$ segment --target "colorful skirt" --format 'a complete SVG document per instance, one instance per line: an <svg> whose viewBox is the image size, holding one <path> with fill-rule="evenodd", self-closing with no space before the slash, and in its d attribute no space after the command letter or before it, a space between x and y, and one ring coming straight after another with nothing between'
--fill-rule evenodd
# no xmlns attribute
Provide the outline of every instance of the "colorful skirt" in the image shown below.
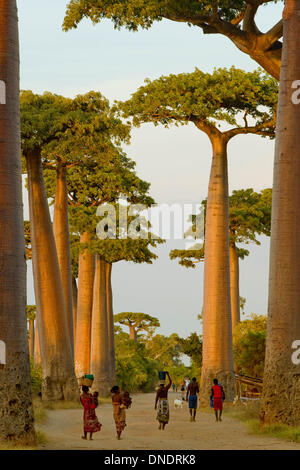
<svg viewBox="0 0 300 470"><path fill-rule="evenodd" d="M88 432L93 433L97 432L101 430L102 424L99 422L94 410L88 410L85 412L84 421L84 432Z"/></svg>
<svg viewBox="0 0 300 470"><path fill-rule="evenodd" d="M125 409L122 409L118 406L114 405L113 414L113 415L115 422L117 433L121 432L125 429L126 425L126 414Z"/></svg>
<svg viewBox="0 0 300 470"><path fill-rule="evenodd" d="M158 410L156 419L161 423L163 423L167 424L169 421L169 404L167 399L159 399Z"/></svg>

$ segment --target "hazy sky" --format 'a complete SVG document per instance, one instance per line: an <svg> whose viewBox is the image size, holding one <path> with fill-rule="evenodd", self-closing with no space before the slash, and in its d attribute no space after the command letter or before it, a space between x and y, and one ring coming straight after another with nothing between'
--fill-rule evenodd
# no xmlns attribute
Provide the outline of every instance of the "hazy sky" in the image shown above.
<svg viewBox="0 0 300 470"><path fill-rule="evenodd" d="M116 31L108 20L94 27L90 21L83 21L77 29L65 34L61 29L67 0L18 0L21 50L21 89L30 89L38 93L49 91L71 97L92 90L98 90L110 100L128 98L143 82L146 77L153 78L172 73L191 72L196 67L204 71L212 71L214 67L229 67L233 65L248 70L256 69L258 65L223 37L216 35L203 35L199 28L190 28L186 25L164 21L155 24L150 30L131 33L125 30ZM202 310L203 286L203 267L201 263L195 270L188 270L169 260L170 249L183 247L183 241L173 239L157 250L159 258L153 265L138 265L122 262L116 264L113 269L114 312L129 311L145 312L158 317L161 323L160 333L167 334L175 332L185 337L193 331L201 331L197 315ZM198 203L207 196L208 181L211 161L211 148L207 137L192 125L167 130L149 124L133 131L131 145L126 148L127 153L137 164L137 171L140 177L151 182L151 192L157 203ZM239 136L231 141L229 147L229 178L230 190L251 187L258 190L272 186L273 159L274 144L257 136ZM246 312L266 313L267 299L269 240L261 237L261 246L250 245L251 255L241 263L241 282L240 293L247 299ZM272 5L261 9L259 25L264 31L280 19L282 5ZM29 263L28 270L28 303L35 303L31 267ZM27 196L24 190L24 217L28 218Z"/></svg>

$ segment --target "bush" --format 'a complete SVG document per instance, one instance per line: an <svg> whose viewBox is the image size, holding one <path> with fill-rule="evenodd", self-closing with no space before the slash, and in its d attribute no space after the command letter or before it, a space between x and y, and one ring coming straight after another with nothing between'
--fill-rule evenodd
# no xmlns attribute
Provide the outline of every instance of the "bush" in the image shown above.
<svg viewBox="0 0 300 470"><path fill-rule="evenodd" d="M251 319L240 322L236 327L233 334L233 350L235 367L237 372L241 374L259 378L263 376L265 354L266 336L267 318L264 316L252 315Z"/></svg>
<svg viewBox="0 0 300 470"><path fill-rule="evenodd" d="M30 358L30 362L31 380L32 390L33 394L38 395L42 390L42 371L41 366L36 366L32 358Z"/></svg>
<svg viewBox="0 0 300 470"><path fill-rule="evenodd" d="M148 357L145 345L142 343L137 343L129 339L127 334L122 332L116 335L116 369L118 384L121 388L133 392L140 390L146 392L153 391L157 380L157 362Z"/></svg>

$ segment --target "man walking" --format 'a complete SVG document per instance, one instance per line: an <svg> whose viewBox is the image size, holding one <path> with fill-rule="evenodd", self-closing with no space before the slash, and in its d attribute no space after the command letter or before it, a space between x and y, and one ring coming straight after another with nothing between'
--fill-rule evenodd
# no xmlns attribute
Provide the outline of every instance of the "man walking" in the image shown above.
<svg viewBox="0 0 300 470"><path fill-rule="evenodd" d="M215 414L216 418L216 422L221 421L223 420L221 418L222 414L223 406L223 402L225 399L225 393L222 386L218 383L218 379L214 379L213 382L213 386L211 390L211 400L213 400Z"/></svg>
<svg viewBox="0 0 300 470"><path fill-rule="evenodd" d="M195 377L194 377L187 387L186 398L186 402L187 400L189 404L190 420L191 422L195 422L196 413L197 409L197 402L198 400L197 393L199 393L199 387Z"/></svg>

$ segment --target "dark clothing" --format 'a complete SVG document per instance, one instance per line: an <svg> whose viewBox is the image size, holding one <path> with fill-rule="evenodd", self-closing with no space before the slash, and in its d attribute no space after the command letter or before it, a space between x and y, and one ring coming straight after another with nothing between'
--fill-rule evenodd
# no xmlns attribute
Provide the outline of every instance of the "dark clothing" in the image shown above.
<svg viewBox="0 0 300 470"><path fill-rule="evenodd" d="M197 395L190 395L188 401L189 399L189 408L192 409L197 409L197 402L198 398Z"/></svg>

